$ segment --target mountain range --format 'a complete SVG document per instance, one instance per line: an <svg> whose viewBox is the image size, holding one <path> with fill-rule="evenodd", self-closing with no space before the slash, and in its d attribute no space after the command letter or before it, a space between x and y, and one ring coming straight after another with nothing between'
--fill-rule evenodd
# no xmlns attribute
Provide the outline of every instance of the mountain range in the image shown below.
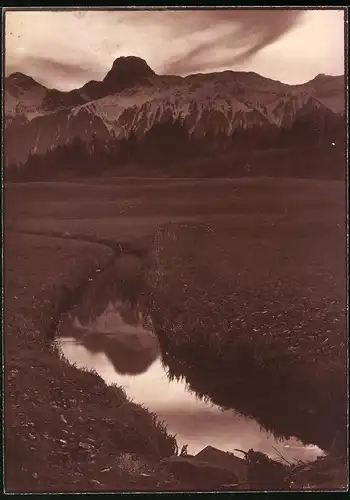
<svg viewBox="0 0 350 500"><path fill-rule="evenodd" d="M66 92L47 88L23 73L14 73L5 78L4 86L5 144L5 164L24 164L31 155L44 155L49 151L68 145L77 138L89 147L96 139L106 145L130 139L141 142L155 129L170 123L179 123L191 141L208 142L209 138L222 137L226 146L235 135L253 132L275 134L279 131L288 131L302 124L301 135L305 134L305 122L315 129L330 133L329 140L345 126L345 76L329 76L321 74L309 82L298 85L289 85L263 77L253 72L226 71L207 74L196 74L187 76L157 75L142 58L130 56L116 59L111 69L102 81L90 81L80 88Z"/></svg>

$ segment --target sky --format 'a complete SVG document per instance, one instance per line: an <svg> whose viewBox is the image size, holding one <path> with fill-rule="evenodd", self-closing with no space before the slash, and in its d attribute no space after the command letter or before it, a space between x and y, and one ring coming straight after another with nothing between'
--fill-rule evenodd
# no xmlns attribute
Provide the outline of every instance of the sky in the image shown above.
<svg viewBox="0 0 350 500"><path fill-rule="evenodd" d="M19 10L13 11L7 10L5 14L5 70L7 75L17 71L24 73L50 88L69 90L80 87L90 80L102 80L117 57L130 55L142 57L156 73L183 75L227 70L253 71L263 76L290 84L302 83L310 80L320 73L331 75L344 74L344 10L310 10L306 11L266 9L262 10L248 9L225 10L147 11L128 10L110 11L39 11L33 9L29 11Z"/></svg>

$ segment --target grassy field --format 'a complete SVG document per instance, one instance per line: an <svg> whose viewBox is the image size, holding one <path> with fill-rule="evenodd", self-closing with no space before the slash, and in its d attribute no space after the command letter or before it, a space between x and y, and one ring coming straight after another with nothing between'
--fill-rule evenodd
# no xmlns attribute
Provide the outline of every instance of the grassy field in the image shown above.
<svg viewBox="0 0 350 500"><path fill-rule="evenodd" d="M343 430L345 387L345 188L342 182L261 179L189 180L117 179L97 182L9 184L5 188L5 279L6 487L8 491L65 491L176 488L176 481L160 470L143 477L140 471L150 469L152 461L139 458L171 454L175 443L147 412L130 403L120 389L108 388L97 376L79 371L50 353L46 336L63 309L74 299L95 270L109 265L119 244L142 253L152 251L149 272L152 311L158 333L168 352L166 360L174 377L180 373L174 355L182 354L188 380L199 392L221 401L257 418L265 427L272 428L280 435L295 433L306 440L328 445L336 429ZM231 399L227 401L227 386L219 388L198 377L198 358L203 360L205 370L219 370L220 380L226 379L235 389ZM125 466L122 454L127 452L137 454L138 466ZM85 457L89 447L93 449L93 459L88 462ZM115 467L117 453L120 467Z"/></svg>
<svg viewBox="0 0 350 500"><path fill-rule="evenodd" d="M98 269L108 265L115 254L108 248L95 244L13 233L6 236L5 283L6 298L5 311L5 351L6 367L5 374L6 400L5 427L6 491L63 491L118 490L138 488L157 489L162 482L162 475L145 479L139 473L154 460L174 453L175 443L153 416L139 406L131 403L121 388L109 387L95 374L81 371L63 361L49 346L46 334L69 296L73 301L78 283L84 283ZM123 459L126 452L149 458L140 462L137 483L127 467L123 468ZM115 464L119 459L122 466L116 468Z"/></svg>
<svg viewBox="0 0 350 500"><path fill-rule="evenodd" d="M149 273L152 317L167 354L164 360L172 376L177 377L184 375L194 391L225 407L232 407L248 417L253 417L264 427L279 437L296 436L306 443L314 443L324 449L329 449L338 430L342 429L345 444L346 414L346 343L344 242L336 226L332 229L328 223L307 226L304 222L282 223L267 227L258 219L242 227L241 220L233 219L229 221L200 226L172 224L158 233L154 254L154 264Z"/></svg>

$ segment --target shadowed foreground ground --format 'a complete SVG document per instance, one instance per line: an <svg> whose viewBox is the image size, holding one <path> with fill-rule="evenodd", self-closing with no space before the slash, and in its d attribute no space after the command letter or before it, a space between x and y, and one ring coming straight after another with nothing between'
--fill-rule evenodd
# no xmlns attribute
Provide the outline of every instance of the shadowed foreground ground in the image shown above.
<svg viewBox="0 0 350 500"><path fill-rule="evenodd" d="M259 415L261 423L281 434L289 433L282 415L263 412L260 403L253 406L242 393L257 389L251 374L265 373L271 382L277 372L282 377L272 391L271 386L259 387L262 396L269 398L271 406L282 382L299 397L295 387L289 388L291 378L304 389L293 429L301 433L300 417L306 417L305 441L314 440L313 423L320 422L326 429L324 433L328 445L336 427L343 423L344 415L340 408L343 403L345 367L345 271L344 204L342 183L333 182L268 180L263 179L224 181L127 181L120 184L39 183L10 185L5 188L5 382L6 392L5 425L6 491L66 491L168 489L181 489L176 480L163 470L151 471L154 461L175 452L175 442L148 412L131 403L119 388L108 388L98 376L77 370L49 351L46 333L53 328L62 307L67 306L97 269L107 266L113 260L120 242L142 252L153 249L153 272L151 296L154 320L162 342L172 342L166 361L175 377L178 372L175 356L181 355L186 363L186 377L204 394L203 383L192 361L198 358L198 337L201 345L201 358L206 364L208 349L216 355L209 361L218 367L218 355L229 341L232 359L247 361L231 365L230 378L240 381L243 392L235 396L244 414ZM223 396L209 384L211 398L220 400ZM212 228L214 233L193 227L193 223ZM22 234L17 231L43 233L47 236ZM139 459L126 458L125 452L134 453ZM227 333L239 331L238 341ZM225 350L220 367L226 369ZM320 426L315 425L315 433L320 436Z"/></svg>
<svg viewBox="0 0 350 500"><path fill-rule="evenodd" d="M135 453L139 456L150 456L140 468L149 469L153 459L174 454L175 442L145 409L128 401L127 395L118 387L107 387L99 376L79 370L62 361L58 356L50 352L45 330L57 314L67 289L73 289L81 279L85 280L99 268L107 265L113 254L109 249L102 246L43 237L13 234L7 236L6 247L7 253L5 286L7 299L5 312L6 394L5 429L6 491L87 491L96 489L119 490L135 488L135 482L122 453ZM168 474L160 474L152 478L140 476L137 481L137 488L156 489L168 479ZM85 255L83 260L76 260L80 253ZM119 459L122 466L115 467Z"/></svg>

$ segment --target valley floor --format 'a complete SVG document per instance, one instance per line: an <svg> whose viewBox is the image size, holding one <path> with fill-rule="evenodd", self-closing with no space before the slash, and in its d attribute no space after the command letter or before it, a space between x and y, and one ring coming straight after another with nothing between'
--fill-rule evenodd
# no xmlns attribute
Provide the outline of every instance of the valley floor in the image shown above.
<svg viewBox="0 0 350 500"><path fill-rule="evenodd" d="M342 321L345 305L345 190L342 182L251 179L198 181L190 180L146 180L138 182L115 179L115 183L44 183L10 184L5 187L5 389L5 486L7 492L58 491L178 490L185 487L158 464L160 458L175 453L176 444L163 427L145 410L131 402L120 388L106 386L98 376L70 366L54 353L47 338L61 312L98 269L106 267L115 257L119 242L142 253L156 249L157 268L162 270L160 282L151 278L153 308L157 309L156 324L161 332L168 321L193 330L193 319L204 318L201 303L213 322L221 311L215 309L224 293L236 291L236 305L247 318L259 302L259 296L246 292L255 289L271 298L271 290L264 290L264 284L280 284L273 302L280 302L285 311L289 290L300 289L314 301L315 311L329 307L329 318L337 317L341 323L327 336L323 330L321 336L327 347L322 351L314 334L310 351L316 347L319 365L326 370L318 372L320 382L331 373L329 391L342 394L342 375L345 371L342 354L345 350L345 326ZM215 238L193 231L188 227L199 225L214 228ZM216 280L220 291L208 298L211 309L202 300L204 294ZM232 290L237 272L244 273L239 286ZM269 369L268 356L264 356L263 367ZM270 265L271 279L262 270ZM210 345L212 337L208 327L206 337ZM275 359L285 353L275 349ZM183 285L188 285L190 292L185 295ZM329 356L336 348L341 354Z"/></svg>

